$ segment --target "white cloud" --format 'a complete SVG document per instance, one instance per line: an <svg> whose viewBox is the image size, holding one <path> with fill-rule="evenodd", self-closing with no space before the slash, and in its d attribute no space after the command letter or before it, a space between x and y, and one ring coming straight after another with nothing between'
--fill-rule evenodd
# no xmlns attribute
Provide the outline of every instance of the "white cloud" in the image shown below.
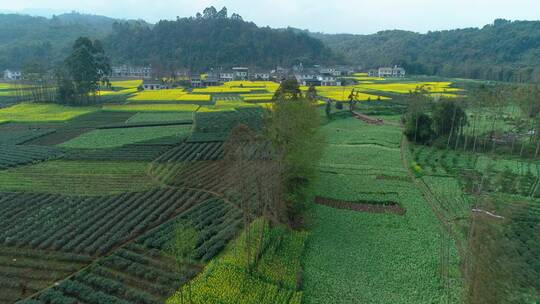
<svg viewBox="0 0 540 304"><path fill-rule="evenodd" d="M536 0L445 0L335 0L331 1L311 0L144 0L103 0L83 1L61 0L0 0L0 9L5 10L22 11L26 9L30 12L43 11L55 12L62 11L68 12L74 10L86 13L91 13L123 18L140 18L153 22L162 19L173 19L177 16L191 16L208 6L213 5L219 9L223 6L227 6L230 12L237 12L246 19L263 26L282 27L289 26L332 33L341 32L370 33L386 29L404 29L425 32L429 30L451 29L460 27L482 26L498 18L526 20L540 20L540 2Z"/></svg>

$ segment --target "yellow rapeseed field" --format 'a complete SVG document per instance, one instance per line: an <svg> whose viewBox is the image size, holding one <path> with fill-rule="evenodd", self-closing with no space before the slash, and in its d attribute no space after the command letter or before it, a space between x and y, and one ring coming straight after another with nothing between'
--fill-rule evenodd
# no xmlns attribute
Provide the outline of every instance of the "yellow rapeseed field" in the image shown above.
<svg viewBox="0 0 540 304"><path fill-rule="evenodd" d="M212 87L202 88L193 89L193 93L215 94L221 94L219 93L228 94L235 94L250 93L252 90L252 88L241 88L225 86L216 86Z"/></svg>
<svg viewBox="0 0 540 304"><path fill-rule="evenodd" d="M357 100L364 101L370 100L375 101L379 99L384 100L388 100L389 98L381 96L369 94L357 91L359 90L352 86L345 86L341 87L317 87L316 89L318 95L338 101L348 101L351 93L354 88L357 95Z"/></svg>
<svg viewBox="0 0 540 304"><path fill-rule="evenodd" d="M269 101L273 98L274 94L272 93L265 93L263 94L244 94L240 95L243 99L245 101L257 102L260 101Z"/></svg>
<svg viewBox="0 0 540 304"><path fill-rule="evenodd" d="M137 92L137 88L128 88L130 89L125 89L117 91L98 91L98 95L104 96L119 95L132 94Z"/></svg>
<svg viewBox="0 0 540 304"><path fill-rule="evenodd" d="M135 88L139 87L142 83L144 81L140 80L126 80L124 81L111 81L111 86L114 87L127 89L130 88Z"/></svg>
<svg viewBox="0 0 540 304"><path fill-rule="evenodd" d="M463 91L460 89L450 87L452 83L450 82L411 82L409 83L385 83L365 84L361 84L354 86L358 89L362 91L376 91L396 93L402 94L406 94L413 91L417 88L422 88L430 93L441 93L456 92Z"/></svg>
<svg viewBox="0 0 540 304"><path fill-rule="evenodd" d="M18 122L35 122L58 121L65 121L81 115L96 111L99 108L89 107L72 107L55 104L46 104L22 103L4 109L0 109L0 120Z"/></svg>
<svg viewBox="0 0 540 304"><path fill-rule="evenodd" d="M190 94L182 89L172 89L168 90L154 90L142 91L135 94L127 99L130 101L154 101L158 102L163 101L188 101L207 102L211 100L211 96L206 94Z"/></svg>

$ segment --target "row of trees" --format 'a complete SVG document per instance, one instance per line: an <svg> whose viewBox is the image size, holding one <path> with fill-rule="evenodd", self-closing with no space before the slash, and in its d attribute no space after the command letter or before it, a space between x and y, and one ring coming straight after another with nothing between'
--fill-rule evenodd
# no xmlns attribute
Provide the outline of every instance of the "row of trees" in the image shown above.
<svg viewBox="0 0 540 304"><path fill-rule="evenodd" d="M540 88L536 85L527 85L511 86L507 85L493 86L483 85L471 91L467 99L445 100L441 102L433 102L421 88L410 93L407 100L408 110L406 121L405 133L411 141L423 144L434 144L440 147L459 149L475 152L495 151L522 156L537 157L540 153Z"/></svg>
<svg viewBox="0 0 540 304"><path fill-rule="evenodd" d="M304 212L307 206L306 190L315 173L312 166L320 157L322 141L319 137L317 130L320 124L320 118L314 98L316 94L311 90L305 95L301 91L295 78L283 82L274 97L273 110L265 113L263 130L258 132L241 123L233 129L224 145L224 157L220 162L222 177L230 186L221 193L214 193L223 199L225 203L234 204L242 213L244 230L240 255L245 258L245 267L249 275L271 242L280 242L281 234L271 234L272 228L277 226L298 227L302 225ZM178 225L172 242L170 251L177 259L179 267L183 267L190 262L197 238L197 232L191 223L182 222ZM192 303L189 283L180 292L181 302Z"/></svg>

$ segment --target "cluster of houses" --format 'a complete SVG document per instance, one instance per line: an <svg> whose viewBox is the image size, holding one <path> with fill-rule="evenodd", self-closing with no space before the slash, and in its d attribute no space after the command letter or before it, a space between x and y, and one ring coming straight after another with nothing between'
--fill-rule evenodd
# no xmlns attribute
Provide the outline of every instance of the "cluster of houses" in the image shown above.
<svg viewBox="0 0 540 304"><path fill-rule="evenodd" d="M294 77L302 86L344 86L343 77L349 76L362 69L344 66L334 67L325 67L316 65L312 67L305 67L301 64L289 68L277 67L271 70L253 69L246 67L234 67L230 69L213 69L202 75L192 75L189 71L180 70L173 73L178 79L182 79L189 82L192 88L196 88L212 86L217 86L225 82L246 80L257 81L271 81L280 82L281 80ZM112 78L134 78L145 79L143 86L147 90L166 89L170 87L161 81L153 80L153 72L151 67L133 67L125 66L113 67ZM376 70L369 70L369 77L394 78L399 78L407 76L404 68L395 66L393 67L382 67Z"/></svg>
<svg viewBox="0 0 540 304"><path fill-rule="evenodd" d="M3 78L4 80L13 81L20 80L22 79L22 75L21 71L18 71L6 69L3 73Z"/></svg>
<svg viewBox="0 0 540 304"><path fill-rule="evenodd" d="M301 65L293 67L294 72L294 76L301 85L306 86L341 86L342 84L341 77L348 76L354 73L356 70L348 67L325 67L315 66L311 68L305 68Z"/></svg>
<svg viewBox="0 0 540 304"><path fill-rule="evenodd" d="M301 64L289 68L277 67L271 70L254 69L246 67L234 67L230 69L212 69L201 76L200 74L192 75L188 70L180 70L173 73L177 78L188 82L194 88L213 86L217 86L225 82L246 80L257 81L271 81L280 82L281 80L294 77L302 86L342 86L344 77L354 74L362 69L343 66L335 67L325 67L316 65L311 67L305 67ZM144 79L143 88L147 90L157 90L170 88L169 85L158 80L153 80L160 77L155 77L156 72L151 66L138 66L123 65L112 67L111 79L124 79L128 78L139 79ZM405 69L397 66L392 67L382 67L377 70L369 70L369 77L394 78L406 77ZM23 79L20 71L8 70L3 71L3 79L9 81L14 81Z"/></svg>

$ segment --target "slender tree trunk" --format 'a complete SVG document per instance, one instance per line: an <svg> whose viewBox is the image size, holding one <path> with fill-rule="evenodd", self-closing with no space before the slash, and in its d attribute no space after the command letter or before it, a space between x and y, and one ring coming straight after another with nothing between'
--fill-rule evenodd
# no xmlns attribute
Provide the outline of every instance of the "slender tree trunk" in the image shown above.
<svg viewBox="0 0 540 304"><path fill-rule="evenodd" d="M462 129L461 125L463 118L464 117L461 117L458 125L457 135L456 137L455 150L459 149L458 148L458 147L460 136L462 133Z"/></svg>
<svg viewBox="0 0 540 304"><path fill-rule="evenodd" d="M416 144L417 142L417 137L418 127L419 119L419 115L417 112L416 116L415 131L415 136L414 140Z"/></svg>
<svg viewBox="0 0 540 304"><path fill-rule="evenodd" d="M450 143L451 138L453 134L455 118L457 110L457 106L454 106L454 111L451 125L451 129L448 137L447 146L446 148L449 149Z"/></svg>
<svg viewBox="0 0 540 304"><path fill-rule="evenodd" d="M473 153L477 152L476 151L477 137L476 131L477 120L477 118L478 120L477 115L475 115L473 131L473 139L474 137L473 145Z"/></svg>

